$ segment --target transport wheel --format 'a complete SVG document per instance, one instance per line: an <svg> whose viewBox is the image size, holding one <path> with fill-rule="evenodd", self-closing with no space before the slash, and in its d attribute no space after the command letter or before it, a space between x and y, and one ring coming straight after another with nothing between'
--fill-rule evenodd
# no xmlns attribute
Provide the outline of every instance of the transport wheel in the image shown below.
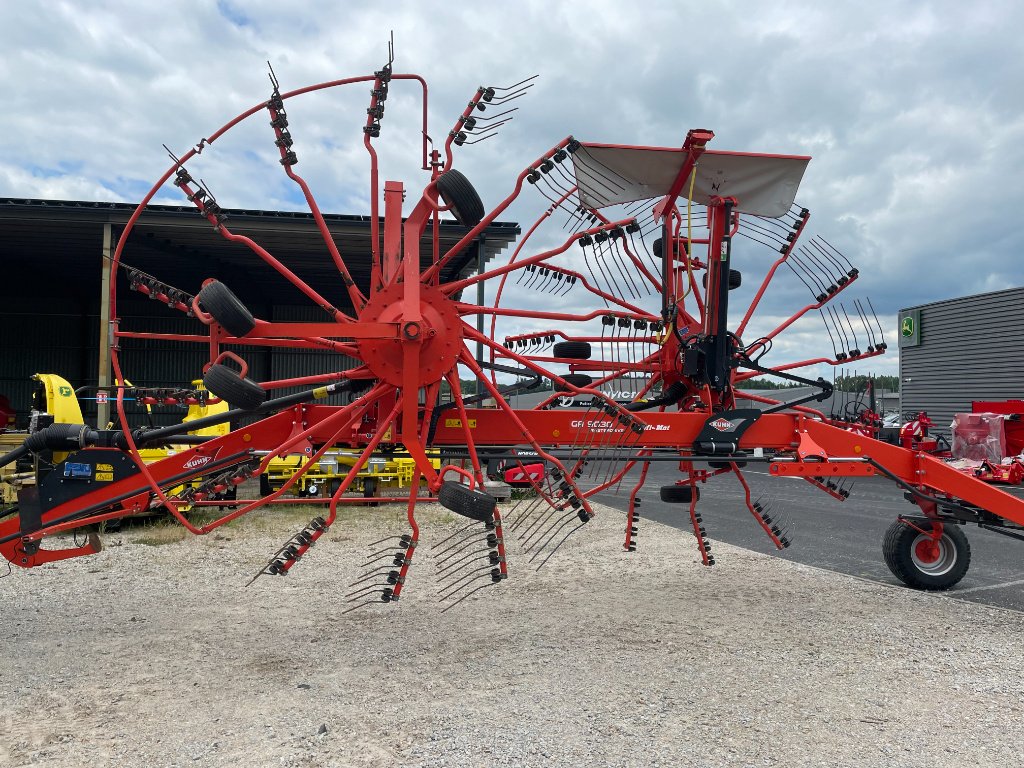
<svg viewBox="0 0 1024 768"><path fill-rule="evenodd" d="M457 170L451 169L437 178L437 189L442 199L458 222L468 228L474 227L483 219L485 212L481 199L473 186L463 174Z"/></svg>
<svg viewBox="0 0 1024 768"><path fill-rule="evenodd" d="M569 384L578 388L584 388L588 387L592 384L593 380L591 376L584 374L566 374L561 377ZM560 385L556 384L554 388L558 391L569 391L568 389Z"/></svg>
<svg viewBox="0 0 1024 768"><path fill-rule="evenodd" d="M255 321L253 316L245 306L226 285L218 281L212 281L202 287L198 294L199 302L203 309L208 313L233 336L240 337L252 331L255 326Z"/></svg>
<svg viewBox="0 0 1024 768"><path fill-rule="evenodd" d="M956 524L944 524L941 538L937 542L905 523L897 519L887 530L883 543L883 554L890 571L903 583L913 588L927 590L942 590L949 589L960 581L968 571L971 555L970 545L964 532ZM932 522L916 523L922 530L930 530Z"/></svg>
<svg viewBox="0 0 1024 768"><path fill-rule="evenodd" d="M700 489L694 486L686 485L668 485L660 487L660 497L663 502L669 503L690 504L693 499L699 500L700 494Z"/></svg>
<svg viewBox="0 0 1024 768"><path fill-rule="evenodd" d="M474 520L487 522L492 520L496 501L491 495L479 490L472 490L467 486L455 481L444 481L438 494L438 502L443 506L451 511Z"/></svg>
<svg viewBox="0 0 1024 768"><path fill-rule="evenodd" d="M216 396L232 405L245 410L252 410L259 407L266 399L266 391L257 383L247 378L243 378L234 370L220 363L211 365L203 378L204 386Z"/></svg>
<svg viewBox="0 0 1024 768"><path fill-rule="evenodd" d="M565 341L554 344L553 349L553 356L560 358L579 359L583 360L590 359L592 353L592 349L589 342Z"/></svg>

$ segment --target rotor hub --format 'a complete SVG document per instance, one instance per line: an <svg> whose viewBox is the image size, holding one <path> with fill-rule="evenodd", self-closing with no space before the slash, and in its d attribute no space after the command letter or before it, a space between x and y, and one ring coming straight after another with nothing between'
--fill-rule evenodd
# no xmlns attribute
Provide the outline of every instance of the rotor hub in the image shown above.
<svg viewBox="0 0 1024 768"><path fill-rule="evenodd" d="M394 323L398 325L398 337L383 339L365 339L357 341L359 355L377 379L398 387L405 386L406 364L405 354L409 344L418 347L417 364L414 374L418 386L425 386L440 381L443 376L454 368L463 343L462 321L452 300L435 286L423 285L419 286L419 320L408 319L404 283L394 283L372 294L359 316L359 322Z"/></svg>

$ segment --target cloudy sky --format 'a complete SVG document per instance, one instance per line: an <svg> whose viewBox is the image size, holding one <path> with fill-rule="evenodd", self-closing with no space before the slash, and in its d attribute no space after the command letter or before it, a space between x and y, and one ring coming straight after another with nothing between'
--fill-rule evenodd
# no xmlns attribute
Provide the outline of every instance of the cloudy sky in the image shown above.
<svg viewBox="0 0 1024 768"><path fill-rule="evenodd" d="M395 71L422 74L429 83L430 133L440 141L479 85L509 85L536 73L541 76L497 138L458 151L457 165L474 183L488 207L507 195L518 172L568 133L587 141L678 146L693 126L715 130L714 149L813 155L797 201L812 210L812 230L843 251L862 271L855 296L870 296L893 343L897 309L936 300L1021 285L1024 136L1024 7L1012 2L755 3L619 2L371 3L214 0L190 2L42 2L0 7L0 64L5 94L0 141L0 196L136 202L168 166L162 143L180 154L238 113L268 98L266 62L270 60L285 90L328 80L371 73L386 61L388 32L395 33ZM288 108L302 169L324 209L344 214L368 212L367 157L361 142L368 88L360 85L292 100ZM268 127L261 118L241 125L201 158L200 172L225 207L301 209L301 201L276 166ZM421 101L416 87L394 86L379 145L383 176L420 187L417 123ZM767 294L754 329L763 331L808 301L807 291L790 276ZM797 326L781 353L814 356L830 344L818 326ZM767 251L743 253L744 292L756 285L772 259ZM528 226L547 203L534 194L501 217ZM551 300L524 291L504 303L536 307ZM895 373L895 353L858 368ZM559 225L537 245L557 242ZM179 203L172 188L156 200Z"/></svg>

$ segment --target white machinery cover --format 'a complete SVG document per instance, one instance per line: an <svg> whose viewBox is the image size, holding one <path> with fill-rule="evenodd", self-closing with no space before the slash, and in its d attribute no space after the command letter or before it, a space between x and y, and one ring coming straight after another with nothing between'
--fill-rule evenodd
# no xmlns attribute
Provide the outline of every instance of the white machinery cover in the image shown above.
<svg viewBox="0 0 1024 768"><path fill-rule="evenodd" d="M775 218L784 215L791 207L810 157L715 151L704 151L698 162L694 187L694 202L707 205L713 196L736 198L739 212ZM583 143L572 156L580 199L583 205L596 209L611 205L659 197L668 193L682 168L685 156L681 149L590 144ZM680 194L684 199L689 189L688 179Z"/></svg>

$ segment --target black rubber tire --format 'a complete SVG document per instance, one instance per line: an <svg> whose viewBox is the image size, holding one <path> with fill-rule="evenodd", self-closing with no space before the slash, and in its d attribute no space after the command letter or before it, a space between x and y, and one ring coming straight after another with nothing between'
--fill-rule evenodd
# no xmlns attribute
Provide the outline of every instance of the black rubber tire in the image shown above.
<svg viewBox="0 0 1024 768"><path fill-rule="evenodd" d="M465 227L470 228L475 226L483 219L485 212L481 199L473 186L463 174L457 170L451 169L438 177L437 182L438 193L457 221Z"/></svg>
<svg viewBox="0 0 1024 768"><path fill-rule="evenodd" d="M593 380L589 375L583 374L570 374L572 373L561 376L567 383L578 388L584 388L588 387L592 384ZM565 387L556 382L554 389L557 391L570 391Z"/></svg>
<svg viewBox="0 0 1024 768"><path fill-rule="evenodd" d="M443 506L451 511L470 519L488 523L493 520L493 515L496 505L496 499L490 495L478 489L471 489L467 486L455 481L445 481L442 485L438 494L438 502Z"/></svg>
<svg viewBox="0 0 1024 768"><path fill-rule="evenodd" d="M592 352L591 344L587 342L569 341L554 343L553 350L553 356L558 358L579 359L583 360L590 359Z"/></svg>
<svg viewBox="0 0 1024 768"><path fill-rule="evenodd" d="M697 486L683 485L669 485L660 487L660 497L661 501L668 503L690 504L695 495L697 501L700 497L700 490Z"/></svg>
<svg viewBox="0 0 1024 768"><path fill-rule="evenodd" d="M219 281L211 281L199 291L198 297L200 306L232 335L236 337L242 337L252 331L256 324L253 316L245 306L229 288Z"/></svg>
<svg viewBox="0 0 1024 768"><path fill-rule="evenodd" d="M935 591L949 589L959 582L966 574L969 568L971 556L970 544L965 534L958 525L950 523L943 524L943 535L939 541L940 555L937 562L933 564L922 563L915 555L916 543L925 535L897 519L888 529L883 540L883 553L885 561L893 575L906 585L916 589ZM925 530L930 530L931 523L915 521L915 525Z"/></svg>
<svg viewBox="0 0 1024 768"><path fill-rule="evenodd" d="M742 283L742 275L741 271L729 269L729 285L728 290L734 290L740 287ZM706 289L708 281L708 275L706 272L702 278L703 285Z"/></svg>
<svg viewBox="0 0 1024 768"><path fill-rule="evenodd" d="M231 405L246 410L252 410L257 408L265 402L267 393L259 384L247 378L243 378L234 370L222 364L212 364L203 378L204 386L217 397L226 401Z"/></svg>
<svg viewBox="0 0 1024 768"><path fill-rule="evenodd" d="M259 476L259 492L261 497L265 497L271 495L274 489L272 487L269 476L264 473Z"/></svg>

